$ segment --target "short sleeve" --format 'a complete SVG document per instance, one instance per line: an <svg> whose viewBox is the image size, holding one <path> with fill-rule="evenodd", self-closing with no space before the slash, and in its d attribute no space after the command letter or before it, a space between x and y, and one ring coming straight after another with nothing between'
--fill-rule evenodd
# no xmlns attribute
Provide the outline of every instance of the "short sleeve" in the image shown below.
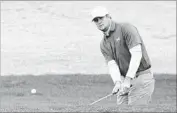
<svg viewBox="0 0 177 113"><path fill-rule="evenodd" d="M106 61L106 63L107 63L112 60L113 60L113 58L110 51L109 50L106 46L106 44L105 46L103 41L102 40L100 46L101 52L103 55Z"/></svg>
<svg viewBox="0 0 177 113"><path fill-rule="evenodd" d="M137 29L137 28L132 25L128 24L126 24L122 26L124 38L127 45L129 49L130 49L137 45L142 43L141 37Z"/></svg>

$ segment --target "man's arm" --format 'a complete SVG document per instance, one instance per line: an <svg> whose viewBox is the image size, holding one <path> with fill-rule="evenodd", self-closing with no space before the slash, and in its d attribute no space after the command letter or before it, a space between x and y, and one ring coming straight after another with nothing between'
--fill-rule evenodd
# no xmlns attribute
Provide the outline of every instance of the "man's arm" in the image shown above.
<svg viewBox="0 0 177 113"><path fill-rule="evenodd" d="M142 56L141 45L139 44L134 47L130 49L131 57L131 58L128 71L124 80L122 84L121 83L120 93L118 94L123 95L127 93L128 93L128 91L131 86L131 79L135 77L137 71L140 64L140 63Z"/></svg>
<svg viewBox="0 0 177 113"><path fill-rule="evenodd" d="M139 67L142 56L141 44L139 44L134 47L130 49L131 57L131 58L128 71L126 75L126 77L134 78L138 69L138 67Z"/></svg>
<svg viewBox="0 0 177 113"><path fill-rule="evenodd" d="M127 72L126 77L133 78L134 78L140 64L140 63L142 56L141 44L142 42L141 37L137 29L137 28L130 24L124 24L123 29L125 40L130 52L131 56L129 67L128 71Z"/></svg>
<svg viewBox="0 0 177 113"><path fill-rule="evenodd" d="M121 83L122 83L120 71L118 66L116 62L114 61L116 60L112 60L108 62L109 72L113 81L115 85L112 91L112 94L116 94L119 90L121 87Z"/></svg>
<svg viewBox="0 0 177 113"><path fill-rule="evenodd" d="M114 61L116 60L112 60L108 62L109 74L110 74L112 79L114 83L115 85L116 83L117 82L121 82L121 76L119 68L116 62Z"/></svg>

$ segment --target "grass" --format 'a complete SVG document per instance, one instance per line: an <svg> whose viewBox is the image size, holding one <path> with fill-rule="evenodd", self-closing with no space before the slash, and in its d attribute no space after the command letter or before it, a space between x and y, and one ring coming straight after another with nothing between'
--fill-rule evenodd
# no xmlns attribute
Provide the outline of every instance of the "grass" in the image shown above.
<svg viewBox="0 0 177 113"><path fill-rule="evenodd" d="M0 76L0 96L1 100L0 111L3 112L63 112L105 112L105 113L118 111L125 112L139 111L154 112L176 112L176 75L156 74L155 75L156 82L155 86L155 90L152 103L148 106L116 106L116 98L117 97L113 96L101 101L95 105L87 106L92 102L110 93L113 87L112 81L109 75L88 75L77 74L73 75L52 75L34 76L30 75L22 76ZM33 88L37 89L37 94L31 94L30 91Z"/></svg>

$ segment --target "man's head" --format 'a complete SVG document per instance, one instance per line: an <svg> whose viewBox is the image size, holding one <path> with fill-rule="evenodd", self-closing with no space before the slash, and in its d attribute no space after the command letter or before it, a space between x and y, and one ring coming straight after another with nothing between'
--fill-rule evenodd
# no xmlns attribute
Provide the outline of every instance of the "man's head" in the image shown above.
<svg viewBox="0 0 177 113"><path fill-rule="evenodd" d="M99 6L98 6L94 8L91 13L92 19L92 20L96 25L98 29L104 32L105 32L109 29L110 23L111 16L110 18L109 13L106 8Z"/></svg>

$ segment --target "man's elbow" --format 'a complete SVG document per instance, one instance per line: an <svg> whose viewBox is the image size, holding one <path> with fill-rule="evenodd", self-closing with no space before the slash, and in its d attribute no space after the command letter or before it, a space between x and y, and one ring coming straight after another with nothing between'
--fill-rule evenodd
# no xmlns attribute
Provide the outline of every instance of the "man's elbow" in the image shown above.
<svg viewBox="0 0 177 113"><path fill-rule="evenodd" d="M141 60L142 56L142 52L141 45L139 43L138 45L130 49L130 52L132 57L135 56L136 58L140 58Z"/></svg>

